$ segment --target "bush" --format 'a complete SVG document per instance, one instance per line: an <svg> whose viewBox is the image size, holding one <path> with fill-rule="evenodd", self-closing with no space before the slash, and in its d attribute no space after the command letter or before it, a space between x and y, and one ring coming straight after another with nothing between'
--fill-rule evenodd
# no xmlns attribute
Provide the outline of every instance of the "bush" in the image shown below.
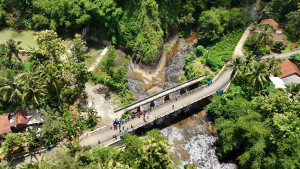
<svg viewBox="0 0 300 169"><path fill-rule="evenodd" d="M285 49L286 45L285 45L284 41L280 40L277 40L273 42L273 46L274 50L278 53L282 53L280 52Z"/></svg>
<svg viewBox="0 0 300 169"><path fill-rule="evenodd" d="M5 136L5 141L3 142L1 150L1 154L10 157L8 156L12 155L14 149L18 149L22 147L23 138L23 134L21 133L11 133Z"/></svg>

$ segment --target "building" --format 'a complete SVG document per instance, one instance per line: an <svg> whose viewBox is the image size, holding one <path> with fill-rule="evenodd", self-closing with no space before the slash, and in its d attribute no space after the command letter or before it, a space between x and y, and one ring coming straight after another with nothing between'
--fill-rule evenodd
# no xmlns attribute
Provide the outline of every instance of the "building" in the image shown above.
<svg viewBox="0 0 300 169"><path fill-rule="evenodd" d="M279 25L275 20L271 19L265 19L261 21L260 24L263 25L270 25L275 31L277 29Z"/></svg>
<svg viewBox="0 0 300 169"><path fill-rule="evenodd" d="M6 114L0 115L0 138L4 138L7 134L11 133L11 130L9 120L9 116L10 114L8 113Z"/></svg>
<svg viewBox="0 0 300 169"><path fill-rule="evenodd" d="M29 111L21 110L16 111L18 112L13 113L9 113L1 115L0 116L0 139L2 139L9 133L14 132L18 132L26 130L27 127L32 126L34 126L43 123L44 121L42 118L41 111L37 110L27 110Z"/></svg>
<svg viewBox="0 0 300 169"><path fill-rule="evenodd" d="M282 74L279 76L281 80L282 79L285 84L289 84L293 83L298 84L300 83L300 71L294 63L287 59L280 63L279 66L281 68Z"/></svg>
<svg viewBox="0 0 300 169"><path fill-rule="evenodd" d="M10 114L9 118L10 122L10 126L12 130L12 131L17 132L17 131L21 131L25 130L26 126L27 128L27 123L28 123L30 119L28 118L27 117L26 111L24 110L18 110L17 112L13 113Z"/></svg>

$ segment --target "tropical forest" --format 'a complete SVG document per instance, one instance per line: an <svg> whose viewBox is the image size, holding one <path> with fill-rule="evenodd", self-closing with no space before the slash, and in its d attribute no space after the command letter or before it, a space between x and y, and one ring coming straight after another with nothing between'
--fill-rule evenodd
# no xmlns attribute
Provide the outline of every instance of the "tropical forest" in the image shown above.
<svg viewBox="0 0 300 169"><path fill-rule="evenodd" d="M300 0L87 0L0 0L0 169L139 169L292 169L300 169Z"/></svg>

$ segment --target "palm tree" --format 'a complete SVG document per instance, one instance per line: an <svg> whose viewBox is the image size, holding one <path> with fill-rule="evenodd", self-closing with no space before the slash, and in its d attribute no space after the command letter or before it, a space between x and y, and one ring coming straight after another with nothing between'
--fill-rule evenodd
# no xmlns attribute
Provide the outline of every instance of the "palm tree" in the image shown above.
<svg viewBox="0 0 300 169"><path fill-rule="evenodd" d="M46 95L46 85L45 85L43 80L40 76L31 74L28 74L27 77L28 80L25 86L24 87L24 91L22 95L22 101L27 105L40 106L44 96Z"/></svg>
<svg viewBox="0 0 300 169"><path fill-rule="evenodd" d="M269 73L267 69L267 65L266 62L255 62L251 68L250 67L250 72L245 75L248 77L250 77L250 79L252 86L259 85L262 87L264 86L264 83L266 83L269 75Z"/></svg>
<svg viewBox="0 0 300 169"><path fill-rule="evenodd" d="M7 102L12 103L12 102L21 98L23 87L25 83L25 73L19 73L15 71L7 69L5 72L1 72L0 79L0 89L1 99L5 102Z"/></svg>
<svg viewBox="0 0 300 169"><path fill-rule="evenodd" d="M233 70L231 76L232 79L233 77L235 74L235 73L240 72L240 71L244 65L244 60L240 57L238 56L229 63L226 68L228 70Z"/></svg>
<svg viewBox="0 0 300 169"><path fill-rule="evenodd" d="M52 65L47 65L47 67L43 68L41 72L41 76L45 79L45 83L46 83L49 94L57 95L56 96L57 100L58 99L60 94L60 92L64 85L64 78L61 72L61 71L58 70L57 67L56 67Z"/></svg>
<svg viewBox="0 0 300 169"><path fill-rule="evenodd" d="M292 99L293 98L298 95L300 95L300 84L291 83L291 84L286 85L286 91L292 95Z"/></svg>
<svg viewBox="0 0 300 169"><path fill-rule="evenodd" d="M9 65L11 64L11 60L13 55L15 55L16 59L17 58L20 62L21 60L18 55L19 54L19 50L22 50L22 48L17 46L20 45L21 42L19 41L16 42L15 40L11 39L10 39L6 42L5 47L5 52L8 59Z"/></svg>
<svg viewBox="0 0 300 169"><path fill-rule="evenodd" d="M275 57L271 57L273 58L267 58L266 62L267 64L267 71L272 75L276 75L274 74L279 75L282 73L281 70L281 69L278 65L280 62L281 64L281 59L275 59Z"/></svg>
<svg viewBox="0 0 300 169"><path fill-rule="evenodd" d="M273 39L272 31L269 29L269 25L264 25L262 29L259 31L252 32L254 33L254 38L256 42L257 47L258 46L262 45L264 46L272 43Z"/></svg>

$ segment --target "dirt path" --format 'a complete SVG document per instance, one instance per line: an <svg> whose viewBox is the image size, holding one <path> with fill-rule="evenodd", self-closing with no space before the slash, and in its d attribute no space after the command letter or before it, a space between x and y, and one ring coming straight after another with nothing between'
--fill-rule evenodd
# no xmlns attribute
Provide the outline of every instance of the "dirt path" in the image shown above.
<svg viewBox="0 0 300 169"><path fill-rule="evenodd" d="M108 50L108 47L106 47L101 53L99 57L97 58L95 62L88 70L89 71L94 71L97 66L100 62L102 60L103 56L105 56Z"/></svg>
<svg viewBox="0 0 300 169"><path fill-rule="evenodd" d="M233 56L235 57L240 56L240 57L244 56L243 51L243 46L249 35L250 35L252 24L248 27L247 28L243 34L236 47L234 51L234 52Z"/></svg>

